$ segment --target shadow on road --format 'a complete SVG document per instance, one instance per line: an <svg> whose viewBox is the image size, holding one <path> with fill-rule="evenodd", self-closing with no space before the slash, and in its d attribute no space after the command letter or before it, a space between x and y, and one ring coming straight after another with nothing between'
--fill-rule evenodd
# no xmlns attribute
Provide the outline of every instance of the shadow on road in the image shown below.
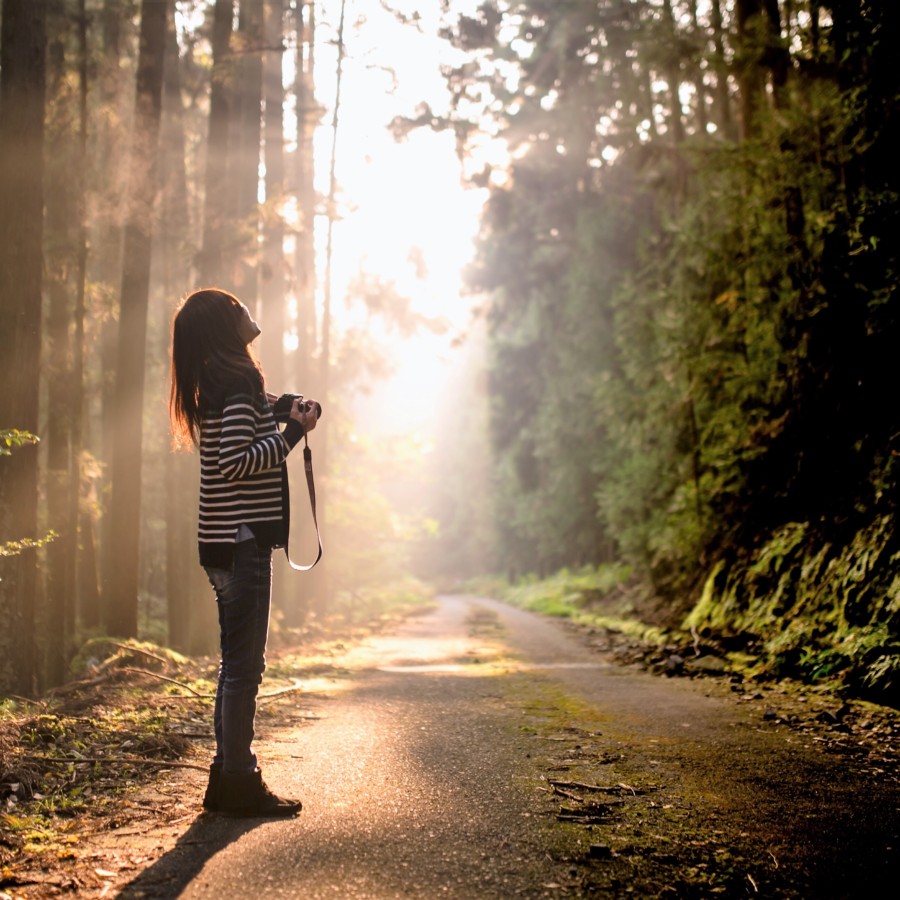
<svg viewBox="0 0 900 900"><path fill-rule="evenodd" d="M267 820L258 818L243 819L204 815L199 816L179 839L172 849L122 888L116 897L131 900L151 897L155 900L178 897L182 892L199 874L207 862L219 852Z"/></svg>

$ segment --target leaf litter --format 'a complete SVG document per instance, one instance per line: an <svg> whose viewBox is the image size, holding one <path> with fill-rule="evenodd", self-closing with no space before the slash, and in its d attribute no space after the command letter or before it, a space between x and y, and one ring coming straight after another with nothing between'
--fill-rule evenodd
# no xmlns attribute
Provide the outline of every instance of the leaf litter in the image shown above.
<svg viewBox="0 0 900 900"><path fill-rule="evenodd" d="M106 897L116 881L152 861L154 848L139 840L150 826L176 826L201 814L199 792L186 806L178 773L196 769L206 774L213 745L212 712L218 661L209 657L189 658L163 647L136 641L121 642L98 638L87 643L75 663L83 667L83 675L35 700L15 698L0 702L0 900L71 895ZM313 696L302 676L336 674L328 660L346 647L322 626L310 632L301 647L271 652L265 687L261 694L257 721L263 725L289 721L294 725L319 718L307 707ZM132 835L128 853L123 854L121 845L104 847L105 837ZM343 642L372 632L371 625L352 629L340 625Z"/></svg>

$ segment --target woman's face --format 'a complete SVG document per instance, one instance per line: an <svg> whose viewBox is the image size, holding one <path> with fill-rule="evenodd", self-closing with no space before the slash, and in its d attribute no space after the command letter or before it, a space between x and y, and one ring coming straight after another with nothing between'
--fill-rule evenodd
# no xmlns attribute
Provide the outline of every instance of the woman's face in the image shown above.
<svg viewBox="0 0 900 900"><path fill-rule="evenodd" d="M246 345L250 343L261 334L260 328L252 317L248 308L242 302L240 305L240 318L238 326L238 333Z"/></svg>

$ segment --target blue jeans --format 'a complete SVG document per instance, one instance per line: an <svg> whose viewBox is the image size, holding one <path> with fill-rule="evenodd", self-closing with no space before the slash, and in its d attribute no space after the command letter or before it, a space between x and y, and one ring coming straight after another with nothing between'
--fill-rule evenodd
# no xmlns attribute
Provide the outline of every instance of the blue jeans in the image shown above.
<svg viewBox="0 0 900 900"><path fill-rule="evenodd" d="M253 739L257 696L265 668L265 656L270 610L272 567L270 548L259 548L254 539L236 543L232 570L204 567L210 582L215 590L220 628L221 656L214 711L214 728L216 740L216 751L213 763L221 765L228 773L244 773L256 770L257 760L251 749Z"/></svg>

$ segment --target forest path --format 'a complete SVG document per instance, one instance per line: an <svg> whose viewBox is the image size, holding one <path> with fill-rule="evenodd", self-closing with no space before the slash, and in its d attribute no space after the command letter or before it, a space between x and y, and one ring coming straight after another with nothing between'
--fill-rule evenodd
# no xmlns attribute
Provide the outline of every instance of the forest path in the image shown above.
<svg viewBox="0 0 900 900"><path fill-rule="evenodd" d="M263 730L258 748L268 782L277 790L304 798L304 811L292 821L266 821L200 816L170 851L121 890L120 897L230 898L262 893L271 898L497 898L566 896L875 898L893 896L899 871L900 788L864 762L830 754L796 731L763 721L760 712L707 682L659 678L612 664L560 623L480 598L444 597L435 612L409 620L396 633L373 637L344 659L348 674L315 709L322 719L304 727ZM562 795L554 794L548 779L610 787L608 793L561 785Z"/></svg>

